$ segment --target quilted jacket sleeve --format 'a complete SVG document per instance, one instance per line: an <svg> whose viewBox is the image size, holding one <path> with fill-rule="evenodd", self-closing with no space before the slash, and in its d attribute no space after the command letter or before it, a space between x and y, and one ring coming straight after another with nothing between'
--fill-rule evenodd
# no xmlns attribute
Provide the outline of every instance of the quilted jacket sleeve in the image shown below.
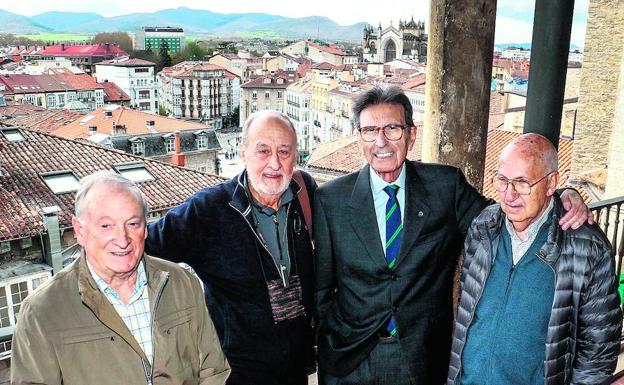
<svg viewBox="0 0 624 385"><path fill-rule="evenodd" d="M576 355L573 365L571 385L599 385L608 380L615 369L619 352L622 323L622 315L621 311L614 265L614 259L608 245L602 245L594 243L591 247L590 255L598 256L594 265L590 267L590 274L585 291L581 296L581 303L579 309Z"/></svg>

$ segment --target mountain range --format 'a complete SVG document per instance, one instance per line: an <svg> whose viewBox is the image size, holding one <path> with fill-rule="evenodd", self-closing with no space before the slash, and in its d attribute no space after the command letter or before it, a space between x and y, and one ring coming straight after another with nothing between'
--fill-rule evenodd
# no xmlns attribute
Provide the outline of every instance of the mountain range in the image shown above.
<svg viewBox="0 0 624 385"><path fill-rule="evenodd" d="M327 17L315 16L300 18L292 18L260 13L223 14L210 11L181 7L173 9L166 9L151 13L139 13L110 17L105 17L95 13L61 12L48 12L29 17L13 13L0 9L0 33L26 34L45 33L69 33L90 34L119 31L133 32L144 26L175 26L184 28L186 34L206 34L224 37L266 33L271 36L290 39L316 37L323 39L347 41L360 41L365 23L358 23L348 26L341 26Z"/></svg>

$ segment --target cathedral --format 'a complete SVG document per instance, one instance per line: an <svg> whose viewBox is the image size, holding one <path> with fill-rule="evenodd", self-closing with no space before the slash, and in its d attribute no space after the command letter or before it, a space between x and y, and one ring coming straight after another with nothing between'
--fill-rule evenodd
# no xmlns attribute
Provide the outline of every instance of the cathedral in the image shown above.
<svg viewBox="0 0 624 385"><path fill-rule="evenodd" d="M375 29L370 25L365 27L363 33L363 61L368 62L386 63L401 58L418 60L420 62L426 62L427 48L427 34L425 34L425 26L424 21L415 22L412 18L409 22L399 21L398 29L391 24L383 30L381 24Z"/></svg>

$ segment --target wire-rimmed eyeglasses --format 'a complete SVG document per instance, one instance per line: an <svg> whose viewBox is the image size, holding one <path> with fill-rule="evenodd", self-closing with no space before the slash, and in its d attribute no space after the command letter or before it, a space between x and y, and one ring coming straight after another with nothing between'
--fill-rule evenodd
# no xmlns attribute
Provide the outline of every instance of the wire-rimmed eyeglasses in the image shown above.
<svg viewBox="0 0 624 385"><path fill-rule="evenodd" d="M531 188L543 180L548 176L554 172L554 170L548 173L536 181L532 183L526 180L510 179L506 178L505 176L499 175L497 171L494 171L492 177L491 181L493 186L498 192L502 193L507 191L509 185L512 185L514 191L521 195L530 195L531 191Z"/></svg>

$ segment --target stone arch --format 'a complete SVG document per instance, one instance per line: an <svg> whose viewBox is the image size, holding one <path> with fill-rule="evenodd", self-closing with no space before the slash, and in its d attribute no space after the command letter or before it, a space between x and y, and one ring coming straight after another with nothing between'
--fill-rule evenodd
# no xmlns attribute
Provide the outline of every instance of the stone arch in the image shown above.
<svg viewBox="0 0 624 385"><path fill-rule="evenodd" d="M397 52L398 46L394 40L395 39L388 39L388 40L385 45L383 51L383 62L386 63L392 61L397 58Z"/></svg>

